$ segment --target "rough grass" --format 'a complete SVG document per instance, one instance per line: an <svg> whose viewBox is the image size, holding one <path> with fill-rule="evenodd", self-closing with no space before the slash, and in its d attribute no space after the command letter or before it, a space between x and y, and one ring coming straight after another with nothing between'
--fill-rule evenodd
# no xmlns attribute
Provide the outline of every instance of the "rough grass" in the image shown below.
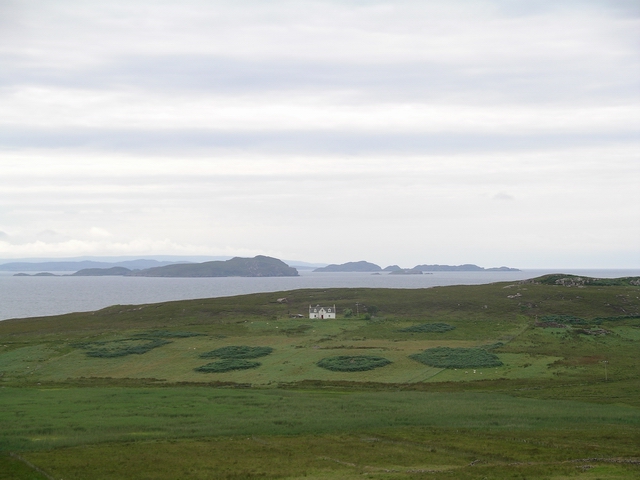
<svg viewBox="0 0 640 480"><path fill-rule="evenodd" d="M0 480L47 480L47 477L43 475L22 461L9 455L9 454L5 452L0 454Z"/></svg>
<svg viewBox="0 0 640 480"><path fill-rule="evenodd" d="M25 455L30 461L36 463L58 478L81 480L89 478L112 479L236 479L240 478L391 479L421 478L438 479L526 478L531 479L554 478L597 479L634 478L639 468L631 464L615 463L614 455L621 451L608 448L604 436L615 432L603 432L603 436L594 436L579 430L575 438L567 438L553 429L533 432L515 430L512 436L495 435L491 432L464 431L449 432L438 429L404 428L358 434L334 434L295 436L260 436L162 441L143 441L64 449L53 452L36 452ZM626 433L620 433L620 441L627 444L627 456L633 441ZM596 457L601 460L587 460Z"/></svg>
<svg viewBox="0 0 640 480"><path fill-rule="evenodd" d="M398 330L399 332L418 333L431 333L435 332L440 333L456 329L451 325L444 323L427 323L425 324L421 324L415 325Z"/></svg>

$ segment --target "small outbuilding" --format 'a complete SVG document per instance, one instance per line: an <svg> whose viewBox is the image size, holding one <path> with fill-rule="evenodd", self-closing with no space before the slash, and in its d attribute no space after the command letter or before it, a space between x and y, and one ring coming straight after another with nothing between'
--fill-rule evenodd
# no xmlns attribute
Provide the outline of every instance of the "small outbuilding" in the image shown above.
<svg viewBox="0 0 640 480"><path fill-rule="evenodd" d="M309 308L309 319L336 319L336 310L335 305L328 307L317 305L315 307L310 305Z"/></svg>

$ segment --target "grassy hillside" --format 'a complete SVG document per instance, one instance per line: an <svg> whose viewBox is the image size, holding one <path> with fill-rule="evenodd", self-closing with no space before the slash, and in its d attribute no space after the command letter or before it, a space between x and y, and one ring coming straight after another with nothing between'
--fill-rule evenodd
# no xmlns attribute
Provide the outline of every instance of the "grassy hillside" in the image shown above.
<svg viewBox="0 0 640 480"><path fill-rule="evenodd" d="M304 290L134 306L115 306L95 312L0 322L0 451L0 478L40 478L35 466L55 478L363 478L504 478L632 478L640 474L640 288L634 278L618 282L568 281L562 276L529 282L431 288L422 290L359 289ZM305 319L309 304L336 304L337 320ZM361 313L347 318L339 314L347 309ZM89 471L106 472L97 477Z"/></svg>

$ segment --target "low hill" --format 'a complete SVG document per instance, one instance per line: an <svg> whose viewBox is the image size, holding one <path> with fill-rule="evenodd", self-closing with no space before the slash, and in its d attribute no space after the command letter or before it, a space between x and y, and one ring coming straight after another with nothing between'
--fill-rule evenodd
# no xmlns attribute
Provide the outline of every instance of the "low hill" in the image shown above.
<svg viewBox="0 0 640 480"><path fill-rule="evenodd" d="M386 267L381 271L390 272L391 272L403 270L402 268L397 265L390 265Z"/></svg>
<svg viewBox="0 0 640 480"><path fill-rule="evenodd" d="M364 261L358 261L356 262L349 262L342 264L332 264L325 267L318 268L313 271L315 272L378 272L383 270L379 265Z"/></svg>
<svg viewBox="0 0 640 480"><path fill-rule="evenodd" d="M565 274L550 274L527 281L528 283L532 283L548 285L579 286L640 286L640 277L605 278L599 278L583 277L575 275Z"/></svg>
<svg viewBox="0 0 640 480"><path fill-rule="evenodd" d="M253 258L235 257L226 261L213 261L201 263L183 264L177 264L130 272L128 276L161 277L268 277L298 276L298 271L278 259L265 256L257 256Z"/></svg>
<svg viewBox="0 0 640 480"><path fill-rule="evenodd" d="M115 267L124 267L130 269L145 269L185 262L160 261L151 259L136 259L113 262L86 260L70 261L72 260L60 261L30 262L12 262L0 264L0 271L32 272L49 271L70 271L74 272L85 269L103 269Z"/></svg>

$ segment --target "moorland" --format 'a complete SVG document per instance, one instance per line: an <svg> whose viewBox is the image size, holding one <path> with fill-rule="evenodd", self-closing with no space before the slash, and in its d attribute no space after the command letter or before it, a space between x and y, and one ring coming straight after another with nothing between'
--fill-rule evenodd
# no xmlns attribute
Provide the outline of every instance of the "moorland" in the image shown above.
<svg viewBox="0 0 640 480"><path fill-rule="evenodd" d="M211 478L428 479L500 478L591 479L639 478L640 470L640 283L638 278L599 280L552 274L530 281L408 290L386 289L316 289L139 305L118 305L94 312L0 321L0 479L207 479ZM307 319L308 306L336 304L338 319Z"/></svg>

